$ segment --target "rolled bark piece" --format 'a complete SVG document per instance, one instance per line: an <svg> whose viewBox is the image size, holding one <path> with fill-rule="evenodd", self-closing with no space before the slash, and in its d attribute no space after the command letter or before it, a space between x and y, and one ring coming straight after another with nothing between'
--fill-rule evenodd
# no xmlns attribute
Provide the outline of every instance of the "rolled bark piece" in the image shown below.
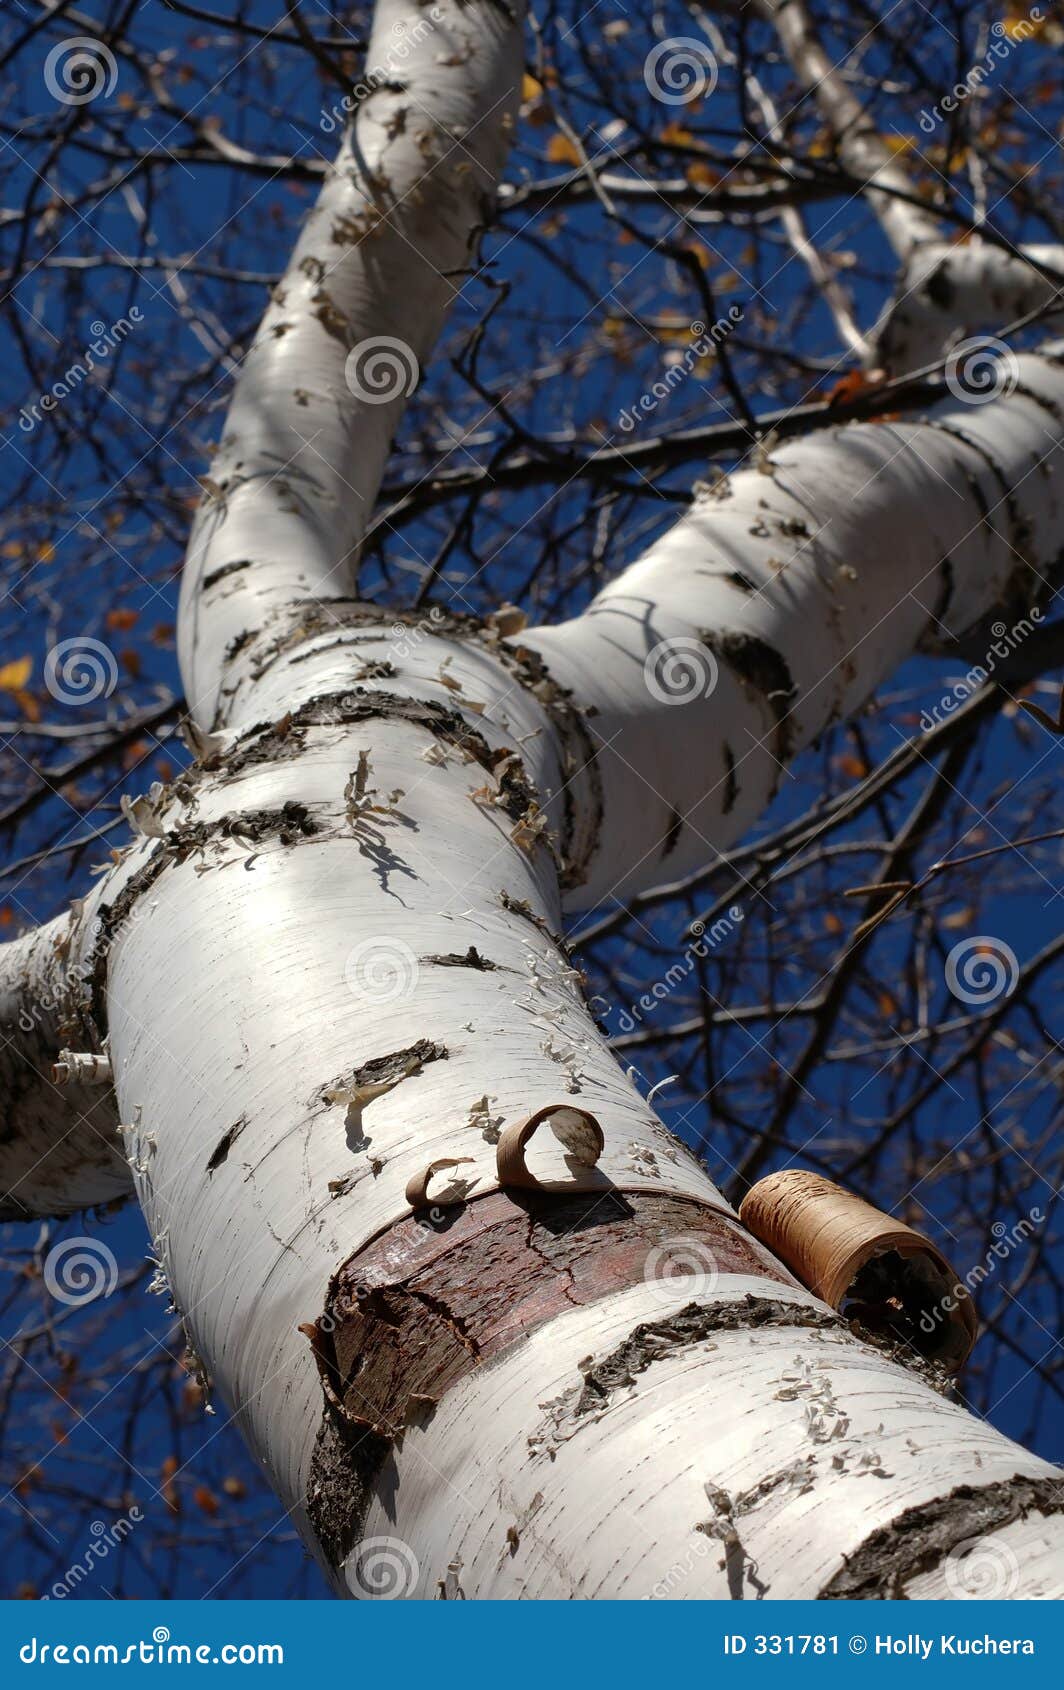
<svg viewBox="0 0 1064 1690"><path fill-rule="evenodd" d="M806 1170L791 1169L778 1172L753 1185L740 1206L740 1219L756 1237L774 1251L815 1294L839 1311L851 1314L864 1326L904 1341L948 1371L957 1372L969 1355L977 1336L977 1314L968 1292L937 1248L919 1233L822 1176Z"/></svg>
<svg viewBox="0 0 1064 1690"><path fill-rule="evenodd" d="M601 1125L588 1111L565 1104L552 1104L542 1108L527 1118L510 1124L501 1133L497 1147L497 1169L500 1186L537 1190L564 1190L592 1188L610 1183L594 1171L605 1144ZM563 1147L573 1178L563 1181L541 1181L526 1165L525 1148L539 1126L548 1121L554 1134Z"/></svg>
<svg viewBox="0 0 1064 1690"><path fill-rule="evenodd" d="M410 1177L406 1185L405 1194L407 1203L415 1210L431 1205L438 1207L447 1207L460 1202L475 1182L458 1181L457 1185L462 1189L462 1195L458 1195L454 1188L454 1182L437 1196L430 1199L428 1192L430 1179L438 1172L471 1163L474 1159L470 1157L445 1157L432 1160L425 1170Z"/></svg>
<svg viewBox="0 0 1064 1690"><path fill-rule="evenodd" d="M111 1084L113 1078L109 1057L103 1054L75 1052L65 1048L60 1050L57 1061L52 1065L52 1075L55 1085L62 1085L75 1081L93 1085Z"/></svg>

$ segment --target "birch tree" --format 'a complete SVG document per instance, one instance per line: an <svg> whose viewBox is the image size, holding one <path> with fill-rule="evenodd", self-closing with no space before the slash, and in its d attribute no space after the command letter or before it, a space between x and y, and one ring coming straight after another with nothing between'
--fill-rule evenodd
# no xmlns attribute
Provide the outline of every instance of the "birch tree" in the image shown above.
<svg viewBox="0 0 1064 1690"><path fill-rule="evenodd" d="M758 422L739 402L729 470L694 479L684 509L573 617L533 625L509 602L477 617L435 604L384 605L365 592L361 573L400 420L499 210L534 194L505 180L529 48L521 7L493 0L377 0L361 92L337 122L338 148L235 378L183 563L178 635L190 764L125 806L131 837L70 913L2 949L5 1217L61 1216L134 1193L206 1393L239 1427L339 1596L467 1599L1049 1597L1064 1595L1059 1473L952 1400L933 1357L858 1327L812 1293L751 1231L612 1052L563 935L574 915L641 898L727 859L774 799L793 759L862 707L912 653L963 639L999 614L1050 606L1060 558L1064 349L1047 328L1023 351L971 337L1053 313L1064 258L1054 242L1007 247L985 232L959 248L875 128L800 0L753 9L819 111L839 163L880 223L899 275L870 325L823 262L792 195L781 227L865 371L814 426ZM728 53L725 9L648 57L648 99ZM577 136L572 191L600 197L623 224L632 190L591 159ZM392 490L396 522L406 510L491 473L462 467ZM771 138L787 120L756 78L745 88ZM727 391L730 324L702 295ZM638 474L640 445L621 436L598 456ZM516 456L494 485L536 474Z"/></svg>

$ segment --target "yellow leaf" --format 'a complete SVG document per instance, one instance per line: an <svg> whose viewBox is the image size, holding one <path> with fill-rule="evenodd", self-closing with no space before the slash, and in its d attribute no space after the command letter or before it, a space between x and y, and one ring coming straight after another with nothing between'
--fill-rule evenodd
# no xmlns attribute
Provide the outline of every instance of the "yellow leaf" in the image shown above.
<svg viewBox="0 0 1064 1690"><path fill-rule="evenodd" d="M547 157L551 163L563 163L578 167L582 161L579 153L571 140L562 133L558 132L550 138L547 149Z"/></svg>
<svg viewBox="0 0 1064 1690"><path fill-rule="evenodd" d="M11 692L20 691L27 683L32 672L32 658L27 656L8 663L0 668L0 690Z"/></svg>
<svg viewBox="0 0 1064 1690"><path fill-rule="evenodd" d="M539 98L543 93L543 86L536 78L527 73L523 76L522 89L522 101L530 101Z"/></svg>
<svg viewBox="0 0 1064 1690"><path fill-rule="evenodd" d="M951 912L943 918L942 925L951 930L970 928L975 918L976 912L970 908L963 908L956 911Z"/></svg>

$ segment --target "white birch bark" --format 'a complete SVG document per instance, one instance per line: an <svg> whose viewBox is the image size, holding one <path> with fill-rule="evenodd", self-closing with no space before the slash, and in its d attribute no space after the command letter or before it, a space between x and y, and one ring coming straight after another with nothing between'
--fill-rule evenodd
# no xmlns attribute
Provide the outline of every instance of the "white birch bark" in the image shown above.
<svg viewBox="0 0 1064 1690"><path fill-rule="evenodd" d="M391 618L332 591L364 524L397 411L349 403L339 377L351 339L395 326L391 243L383 283L360 245L336 258L345 280L294 279L340 218L364 212L367 187L343 166L303 234L287 292L238 385L214 500L195 531L182 611L182 665L201 725L196 769L132 810L139 836L80 924L79 946L106 959L106 1029L126 1149L160 1263L219 1405L226 1403L342 1595L380 1595L379 1567L396 1569L406 1596L834 1596L960 1592L950 1559L974 1536L1027 1559L998 1595L1064 1594L1056 1472L941 1397L924 1378L857 1340L738 1227L703 1171L616 1068L558 940L565 882L572 904L635 888L658 871L667 840L676 871L718 851L768 800L786 757L869 692L939 622L959 632L1015 582L1020 528L1027 596L1056 559L1064 374L1052 354L1024 359L1016 391L984 408L946 405L924 420L840 430L770 456L689 513L576 621L515 639L445 618ZM430 86L484 142L463 183L498 168L521 65L517 28L490 4L442 8L460 50L418 61L407 104ZM562 1194L497 1193L499 1132L550 1104L593 1111L605 1140L594 1171L535 1139L528 1164ZM376 171L394 185L414 143L390 93L362 108L356 131ZM425 195L424 236L436 257L469 250L473 196ZM435 1161L460 1162L466 1202L412 1217L406 1189ZM312 468L287 344L324 403ZM305 1329L317 1320L316 1352L353 1343L362 1371L320 1375ZM712 665L677 701L659 667L677 656ZM419 262L414 297L432 335L443 303ZM378 1343L372 1310L381 1297L412 1320ZM577 1226L551 1223L569 1189L594 1207ZM373 39L420 11L382 0ZM450 1301L416 1288L419 1274L450 1276ZM347 325L340 338L321 319L323 285Z"/></svg>
<svg viewBox="0 0 1064 1690"><path fill-rule="evenodd" d="M65 916L0 947L0 1219L18 1219L46 1215L64 1215L130 1195L131 1183L120 1143L112 1088L76 1079L57 1085L52 1071L61 1050L82 1028L77 1006L89 994L71 947L81 926L78 918Z"/></svg>
<svg viewBox="0 0 1064 1690"><path fill-rule="evenodd" d="M301 597L341 598L354 589L357 557L398 420L435 341L447 309L462 287L477 231L491 221L495 185L508 147L520 96L522 4L453 0L378 0L354 117L242 368L189 547L183 584L179 645L187 696L196 719L209 724L215 710L224 651L257 624L267 605Z"/></svg>
<svg viewBox="0 0 1064 1690"><path fill-rule="evenodd" d="M742 471L698 496L689 512L600 594L579 619L522 635L585 710L598 743L594 790L586 776L574 781L574 803L583 817L603 814L588 864L578 894L584 905L632 892L705 863L747 829L778 789L788 758L833 722L845 718L920 644L957 638L993 606L1008 601L1023 615L1046 592L1059 560L1061 525L1061 420L1064 416L1064 369L1059 348L1016 359L1001 397L986 405L975 385L916 418L830 430L763 454L758 468Z"/></svg>
<svg viewBox="0 0 1064 1690"><path fill-rule="evenodd" d="M900 272L894 297L877 328L872 360L896 375L936 362L951 345L986 331L1001 330L1033 314L1060 307L1064 282L1064 248L1050 244L1031 244L1011 252L975 236L961 246L938 239L917 248Z"/></svg>
<svg viewBox="0 0 1064 1690"><path fill-rule="evenodd" d="M843 63L836 62L823 44L802 0L758 0L759 8L776 30L780 44L796 75L835 136L840 161L854 178L870 183L869 199L898 259L904 264L923 242L939 238L937 220L919 205L911 203L911 187L904 164L891 150L847 82Z"/></svg>

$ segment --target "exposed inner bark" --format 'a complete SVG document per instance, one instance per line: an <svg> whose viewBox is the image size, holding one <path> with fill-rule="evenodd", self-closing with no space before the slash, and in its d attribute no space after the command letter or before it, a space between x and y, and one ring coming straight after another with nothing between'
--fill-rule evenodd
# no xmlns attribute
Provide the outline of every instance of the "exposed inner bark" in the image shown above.
<svg viewBox="0 0 1064 1690"><path fill-rule="evenodd" d="M326 1408L308 1489L310 1517L328 1558L337 1566L352 1547L384 1458L412 1420L424 1421L449 1387L567 1309L587 1305L642 1281L649 1252L668 1239L697 1240L721 1273L753 1274L793 1286L792 1277L730 1217L695 1201L643 1192L572 1195L496 1192L456 1208L402 1221L343 1264L333 1281L322 1317L308 1330L325 1389ZM832 1316L789 1305L761 1310L744 1305L729 1316L741 1326L775 1318L786 1324L834 1323ZM673 1342L694 1341L712 1327L728 1324L729 1310L719 1306L682 1311ZM605 1389L622 1361L608 1357L585 1383L585 1391ZM634 1367L638 1337L634 1335L625 1367ZM652 1358L652 1340L645 1336L643 1366Z"/></svg>

